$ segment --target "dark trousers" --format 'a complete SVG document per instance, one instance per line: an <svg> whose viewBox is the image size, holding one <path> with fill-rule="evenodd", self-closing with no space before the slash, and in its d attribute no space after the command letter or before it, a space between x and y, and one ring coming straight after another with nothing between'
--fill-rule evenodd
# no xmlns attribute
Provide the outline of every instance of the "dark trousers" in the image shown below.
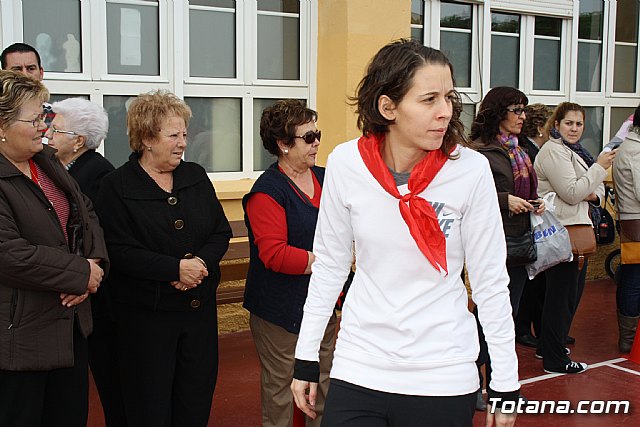
<svg viewBox="0 0 640 427"><path fill-rule="evenodd" d="M116 325L107 315L102 317L94 317L94 326L93 333L88 337L89 364L100 398L104 414L106 427L127 427L118 362L117 352Z"/></svg>
<svg viewBox="0 0 640 427"><path fill-rule="evenodd" d="M73 339L74 351L74 367L55 369L48 371L12 371L0 370L0 426L5 427L86 427L88 412L88 387L87 342L75 326Z"/></svg>
<svg viewBox="0 0 640 427"><path fill-rule="evenodd" d="M518 312L514 320L516 333L517 336L522 336L528 334L532 334L538 338L541 331L541 318L544 301L545 289L546 281L545 276L545 272L541 272L531 280L527 279L519 306Z"/></svg>
<svg viewBox="0 0 640 427"><path fill-rule="evenodd" d="M507 270L509 275L510 281L508 286L510 294L510 302L512 310L512 316L514 319L517 315L521 297L528 277L524 266L508 267ZM477 322L480 350L476 363L479 369L480 385L482 389L483 383L483 379L480 373L480 367L485 364L486 382L487 386L490 382L491 376L491 362L485 337L478 316L478 308L476 307L473 312Z"/></svg>
<svg viewBox="0 0 640 427"><path fill-rule="evenodd" d="M475 392L466 395L456 396L418 396L389 393L373 390L332 378L330 384L322 423L322 427L421 427L425 426L436 427L472 427L476 396Z"/></svg>
<svg viewBox="0 0 640 427"><path fill-rule="evenodd" d="M586 282L586 276L588 264L588 259L585 259L584 261L582 270L579 270L578 275L578 284L576 301L573 313L572 312L571 320L569 324L569 328L567 330L567 334L569 333L572 322L580 302L581 298L583 294Z"/></svg>
<svg viewBox="0 0 640 427"><path fill-rule="evenodd" d="M542 316L542 332L539 342L539 352L543 357L543 365L545 369L557 370L562 368L571 361L564 351L564 344L574 314L576 310L579 298L579 273L577 260L559 264L547 270L546 279L547 283Z"/></svg>
<svg viewBox="0 0 640 427"><path fill-rule="evenodd" d="M128 425L139 427L205 427L208 422L218 370L217 314L215 305L205 305L191 312L156 312L130 307L119 307L116 317L118 340L118 350L125 408Z"/></svg>
<svg viewBox="0 0 640 427"><path fill-rule="evenodd" d="M625 264L620 266L620 282L617 289L616 299L617 301L617 306L622 315L629 317L635 317L640 315L640 264Z"/></svg>

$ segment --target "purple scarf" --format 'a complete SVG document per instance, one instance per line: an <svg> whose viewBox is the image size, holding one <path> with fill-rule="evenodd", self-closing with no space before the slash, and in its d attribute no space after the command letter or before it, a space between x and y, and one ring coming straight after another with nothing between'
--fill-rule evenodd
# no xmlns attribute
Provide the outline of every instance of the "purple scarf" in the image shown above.
<svg viewBox="0 0 640 427"><path fill-rule="evenodd" d="M519 146L517 135L511 134L507 135L499 134L498 139L504 149L506 149L510 160L514 179L514 195L526 200L533 200L538 198L537 191L537 177L529 157L525 151Z"/></svg>

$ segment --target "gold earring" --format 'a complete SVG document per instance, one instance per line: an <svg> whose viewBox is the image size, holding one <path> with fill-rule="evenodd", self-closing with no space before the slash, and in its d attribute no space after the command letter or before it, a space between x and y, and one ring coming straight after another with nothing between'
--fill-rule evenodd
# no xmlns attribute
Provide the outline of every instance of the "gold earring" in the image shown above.
<svg viewBox="0 0 640 427"><path fill-rule="evenodd" d="M77 153L78 151L77 147L76 149L75 147L73 150L73 153Z"/></svg>
<svg viewBox="0 0 640 427"><path fill-rule="evenodd" d="M148 152L152 151L152 149L149 145L149 147L147 147L147 151L150 151Z"/></svg>
<svg viewBox="0 0 640 427"><path fill-rule="evenodd" d="M3 135L0 139L1 142L6 142L6 139Z"/></svg>
<svg viewBox="0 0 640 427"><path fill-rule="evenodd" d="M543 137L543 134L541 132L537 135L540 137Z"/></svg>
<svg viewBox="0 0 640 427"><path fill-rule="evenodd" d="M289 152L289 150L288 149L284 149L283 151L286 156Z"/></svg>

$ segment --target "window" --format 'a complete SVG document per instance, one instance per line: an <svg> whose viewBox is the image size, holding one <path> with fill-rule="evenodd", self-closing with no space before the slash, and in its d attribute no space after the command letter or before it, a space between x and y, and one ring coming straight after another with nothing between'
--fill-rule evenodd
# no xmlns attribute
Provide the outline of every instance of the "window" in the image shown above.
<svg viewBox="0 0 640 427"><path fill-rule="evenodd" d="M440 48L448 57L453 65L455 82L457 87L471 87L472 57L472 34L473 22L472 20L473 6L469 4L464 4L453 2L442 2L440 13Z"/></svg>
<svg viewBox="0 0 640 427"><path fill-rule="evenodd" d="M602 144L604 117L604 107L585 107L585 113L586 113L584 130L581 142L581 145L585 148L595 157L599 154L603 146Z"/></svg>
<svg viewBox="0 0 640 427"><path fill-rule="evenodd" d="M198 163L204 167L207 172L242 172L241 98L200 98L186 97L185 102L191 107L193 115L188 128L188 143L185 155L185 160Z"/></svg>
<svg viewBox="0 0 640 427"><path fill-rule="evenodd" d="M579 91L592 92L597 92L601 91L601 79L603 44L603 33L604 5L602 0L580 0L578 32L577 77L577 83L576 88Z"/></svg>
<svg viewBox="0 0 640 427"><path fill-rule="evenodd" d="M562 20L557 18L539 17L535 17L534 44L533 88L533 90L549 90L556 91L560 90L561 44Z"/></svg>
<svg viewBox="0 0 640 427"><path fill-rule="evenodd" d="M216 78L235 78L237 74L236 69L236 5L234 0L189 0L189 56L190 76Z"/></svg>
<svg viewBox="0 0 640 427"><path fill-rule="evenodd" d="M107 69L109 74L160 76L159 18L158 1L150 0L107 0L106 8L107 42Z"/></svg>
<svg viewBox="0 0 640 427"><path fill-rule="evenodd" d="M615 47L613 85L613 91L623 93L632 93L636 92L638 44L638 4L637 0L618 0L617 5L615 37Z"/></svg>
<svg viewBox="0 0 640 427"><path fill-rule="evenodd" d="M411 13L411 38L420 42L424 44L424 10L425 4L424 0L412 0L411 5L412 6Z"/></svg>
<svg viewBox="0 0 640 427"><path fill-rule="evenodd" d="M300 4L298 0L257 0L257 75L258 79L277 80L300 80Z"/></svg>
<svg viewBox="0 0 640 427"><path fill-rule="evenodd" d="M491 72L490 83L491 87L506 86L519 87L519 66L520 44L520 16L516 15L500 13L491 13Z"/></svg>
<svg viewBox="0 0 640 427"><path fill-rule="evenodd" d="M48 72L75 73L82 73L82 37L80 24L81 5L79 0L58 0L54 2L42 0L23 1L22 5L23 15L23 41L36 48L40 56L43 69Z"/></svg>

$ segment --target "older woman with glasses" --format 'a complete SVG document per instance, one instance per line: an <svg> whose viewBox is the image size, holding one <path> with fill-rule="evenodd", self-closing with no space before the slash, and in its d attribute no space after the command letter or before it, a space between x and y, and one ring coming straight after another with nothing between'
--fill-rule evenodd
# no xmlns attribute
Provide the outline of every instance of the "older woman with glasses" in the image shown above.
<svg viewBox="0 0 640 427"><path fill-rule="evenodd" d="M542 214L545 208L543 201L537 196L537 180L533 165L527 152L519 144L519 139L526 117L525 109L529 100L520 90L510 87L497 87L490 90L483 99L471 128L471 138L476 149L488 159L494 180L500 209L500 214L506 239L528 236L528 240L532 246L530 219L529 213ZM528 277L523 261L514 259L510 245L507 244L507 255L506 264L509 277L509 289L512 317L517 316L520 300ZM491 365L482 328L479 329L481 349L478 364L485 363L487 382L491 377ZM483 403L479 400L477 406L481 408Z"/></svg>
<svg viewBox="0 0 640 427"><path fill-rule="evenodd" d="M41 104L48 99L48 91L41 83L31 78L9 71L0 71L0 424L4 427L55 425L86 427L88 408L87 337L92 331L91 311L87 297L100 287L107 254L101 230L90 203L78 186L55 157L55 150L41 143L45 127Z"/></svg>
<svg viewBox="0 0 640 427"><path fill-rule="evenodd" d="M113 165L96 151L106 136L109 125L107 113L98 105L88 100L80 98L69 98L52 104L56 115L45 135L48 139L48 144L57 150L56 156L78 183L83 193L95 203L101 182L105 175L114 170ZM102 290L91 297L91 305L94 324L94 331L88 340L89 348L89 362L100 397L107 426L125 426L123 406L115 346L115 329L109 313L106 292Z"/></svg>
<svg viewBox="0 0 640 427"><path fill-rule="evenodd" d="M315 165L321 134L316 127L317 113L298 100L280 100L263 111L260 124L260 133L265 149L278 158L258 179L249 194L244 197L245 219L249 232L250 264L245 290L244 307L251 312L250 326L262 367L261 376L262 414L263 426L291 426L293 417L293 395L289 388L293 377L295 347L297 342L314 256L312 249L325 169ZM321 382L316 409L321 416L327 389L335 339L336 317L334 313L322 339L320 358ZM309 426L320 426L320 417L309 421Z"/></svg>

